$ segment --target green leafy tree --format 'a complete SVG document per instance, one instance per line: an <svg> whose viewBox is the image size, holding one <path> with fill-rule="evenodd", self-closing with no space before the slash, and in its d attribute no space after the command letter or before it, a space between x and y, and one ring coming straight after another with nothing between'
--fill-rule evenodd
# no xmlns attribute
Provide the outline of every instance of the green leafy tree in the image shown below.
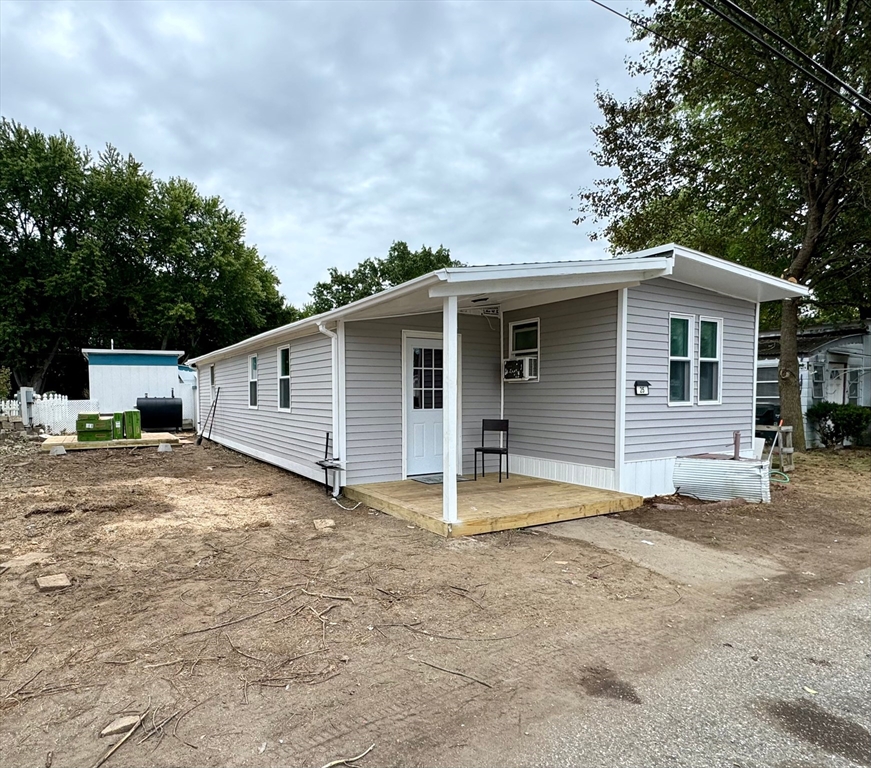
<svg viewBox="0 0 871 768"><path fill-rule="evenodd" d="M105 286L105 272L98 247L88 235L87 168L91 158L66 135L49 136L4 119L0 124L0 274L0 346L3 363L11 368L17 385L31 385L40 390L46 375L59 350L70 341L69 325L75 324L86 303L103 293Z"/></svg>
<svg viewBox="0 0 871 768"><path fill-rule="evenodd" d="M869 257L871 242L871 181L868 117L693 0L648 0L649 12L636 15L635 39L648 42L647 50L629 71L649 78L648 88L623 103L605 91L596 95L605 122L595 129L599 146L593 157L601 167L617 170L579 193L581 219L592 218L617 252L673 241L812 286L815 295L810 304L788 299L762 319L781 323L782 351L779 374L783 418L796 429L795 445L804 446L796 339L800 313L848 316L869 313ZM871 15L864 0L796 0L786 3L745 0L742 7L867 96L871 95Z"/></svg>
<svg viewBox="0 0 871 768"><path fill-rule="evenodd" d="M348 272L342 272L334 267L329 269L330 279L316 284L311 293L312 301L303 309L306 315L318 314L350 303L433 271L444 268L462 266L460 262L451 259L450 250L441 246L436 250L423 246L413 253L405 242L395 241L390 247L387 257L383 259L367 259Z"/></svg>
<svg viewBox="0 0 871 768"><path fill-rule="evenodd" d="M192 355L229 344L293 319L299 314L279 294L277 277L254 248L245 244L245 219L227 208L218 197L202 197L191 183L181 179L155 180L132 156L124 157L110 145L94 159L65 135L49 136L4 119L0 125L0 273L0 364L10 367L18 385L31 385L41 392L51 366L60 358L67 367L85 367L79 349L88 346L147 348L180 348Z"/></svg>

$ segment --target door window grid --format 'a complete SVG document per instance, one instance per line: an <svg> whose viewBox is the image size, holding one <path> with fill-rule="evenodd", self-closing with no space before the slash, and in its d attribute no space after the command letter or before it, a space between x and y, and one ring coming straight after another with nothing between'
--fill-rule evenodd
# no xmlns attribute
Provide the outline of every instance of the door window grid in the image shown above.
<svg viewBox="0 0 871 768"><path fill-rule="evenodd" d="M413 347L412 371L413 383L413 410L435 410L443 408L443 350L439 349L423 347Z"/></svg>

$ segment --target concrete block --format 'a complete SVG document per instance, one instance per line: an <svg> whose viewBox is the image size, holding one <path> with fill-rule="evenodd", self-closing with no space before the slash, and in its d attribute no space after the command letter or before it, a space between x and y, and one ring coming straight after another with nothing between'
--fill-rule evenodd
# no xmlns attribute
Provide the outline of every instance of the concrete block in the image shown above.
<svg viewBox="0 0 871 768"><path fill-rule="evenodd" d="M5 562L0 563L0 567L9 569L13 571L23 571L34 565L52 562L53 557L51 553L41 552L30 552L13 558Z"/></svg>
<svg viewBox="0 0 871 768"><path fill-rule="evenodd" d="M119 717L108 725L101 731L100 736L103 737L119 734L124 734L131 730L139 721L139 717L134 715Z"/></svg>
<svg viewBox="0 0 871 768"><path fill-rule="evenodd" d="M56 446L52 447L50 451L50 455L55 456L62 456L67 454L66 450L61 444Z"/></svg>
<svg viewBox="0 0 871 768"><path fill-rule="evenodd" d="M158 445L158 453L165 453L172 452L172 446L167 443L162 443Z"/></svg>
<svg viewBox="0 0 871 768"><path fill-rule="evenodd" d="M314 527L318 530L326 530L330 529L335 528L335 520L326 518L328 519L316 519L313 521Z"/></svg>
<svg viewBox="0 0 871 768"><path fill-rule="evenodd" d="M39 590L43 592L47 592L66 588L72 585L69 577L65 574L58 574L38 577L36 581Z"/></svg>

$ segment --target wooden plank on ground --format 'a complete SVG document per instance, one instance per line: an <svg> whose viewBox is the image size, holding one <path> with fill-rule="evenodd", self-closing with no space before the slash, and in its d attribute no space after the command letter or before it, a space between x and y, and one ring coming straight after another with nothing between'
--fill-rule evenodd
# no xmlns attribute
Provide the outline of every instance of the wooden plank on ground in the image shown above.
<svg viewBox="0 0 871 768"><path fill-rule="evenodd" d="M148 434L140 439L125 439L91 442L80 442L75 435L69 435L49 436L40 446L41 451L47 452L57 445L62 445L66 451L76 450L110 449L152 447L162 444L178 445L180 441L178 437L169 433L154 432Z"/></svg>

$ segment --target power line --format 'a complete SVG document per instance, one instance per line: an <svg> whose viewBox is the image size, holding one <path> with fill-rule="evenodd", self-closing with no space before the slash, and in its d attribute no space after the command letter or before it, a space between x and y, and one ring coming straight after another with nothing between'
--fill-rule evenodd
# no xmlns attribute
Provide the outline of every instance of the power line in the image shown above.
<svg viewBox="0 0 871 768"><path fill-rule="evenodd" d="M631 24L644 30L651 34L664 40L670 44L683 50L695 57L699 58L716 67L741 79L759 89L768 89L767 85L759 83L739 72L726 66L721 63L707 57L701 53L692 49L661 33L640 21L622 13L598 0L588 0L594 4L627 21Z"/></svg>
<svg viewBox="0 0 871 768"><path fill-rule="evenodd" d="M854 109L870 118L871 118L871 110L866 109L861 105L854 102L839 90L823 80L813 73L803 67L794 60L733 18L706 0L697 0L697 2L718 16L732 26L758 42L776 56L831 92Z"/></svg>
<svg viewBox="0 0 871 768"><path fill-rule="evenodd" d="M850 85L778 33L751 14L743 9L731 0L721 0L722 3L781 43L807 63L815 67L829 77L842 88L865 104L871 107L871 100Z"/></svg>

